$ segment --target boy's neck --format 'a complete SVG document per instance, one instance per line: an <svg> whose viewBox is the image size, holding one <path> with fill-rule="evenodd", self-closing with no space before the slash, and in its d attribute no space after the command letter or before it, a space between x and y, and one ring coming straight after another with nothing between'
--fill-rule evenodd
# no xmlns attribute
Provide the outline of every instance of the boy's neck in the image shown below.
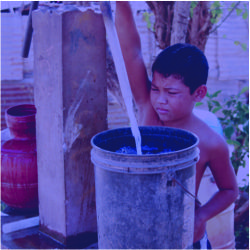
<svg viewBox="0 0 250 250"><path fill-rule="evenodd" d="M163 125L164 126L176 128L185 129L189 129L194 126L193 125L193 124L195 116L194 116L192 112L191 114L187 116L177 120L164 122L162 121L161 121Z"/></svg>

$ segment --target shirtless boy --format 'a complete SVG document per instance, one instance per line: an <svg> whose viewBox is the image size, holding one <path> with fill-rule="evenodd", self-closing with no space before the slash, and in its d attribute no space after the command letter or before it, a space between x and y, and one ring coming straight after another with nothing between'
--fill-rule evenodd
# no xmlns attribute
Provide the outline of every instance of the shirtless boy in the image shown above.
<svg viewBox="0 0 250 250"><path fill-rule="evenodd" d="M129 2L119 1L116 4L116 13L115 22L132 91L139 113L139 125L154 126L165 126L178 128L187 130L196 134L199 138L200 159L196 167L196 195L197 195L200 183L205 170L207 166L210 168L219 190L207 203L199 207L197 206L195 212L194 247L197 248L204 244L206 221L210 219L227 208L230 204L234 202L238 194L238 188L234 171L230 162L228 148L225 140L202 121L194 115L192 111L196 102L201 101L205 96L207 91L206 84L208 72L208 66L207 61L203 53L195 47L187 44L177 44L169 47L162 52L156 59L152 68L153 76L152 83L148 77L145 65L142 58L140 39L134 21ZM209 242L205 239L205 244L209 247Z"/></svg>

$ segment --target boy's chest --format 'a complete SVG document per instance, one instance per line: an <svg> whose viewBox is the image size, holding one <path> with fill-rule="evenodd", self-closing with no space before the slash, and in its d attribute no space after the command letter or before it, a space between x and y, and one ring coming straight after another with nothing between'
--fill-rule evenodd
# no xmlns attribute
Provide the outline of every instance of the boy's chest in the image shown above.
<svg viewBox="0 0 250 250"><path fill-rule="evenodd" d="M200 186L199 185L206 168L208 163L208 154L206 151L206 147L204 144L203 140L200 142L198 146L200 151L199 160L196 165L196 187ZM145 126L163 126L162 120L161 122L155 112L155 111L148 109L149 110L144 110L145 112L141 117L140 121L141 121L140 125ZM198 134L197 136L200 138L200 137Z"/></svg>
<svg viewBox="0 0 250 250"><path fill-rule="evenodd" d="M206 153L202 148L200 145L198 146L200 151L199 160L196 164L196 193L198 192L198 188L200 184L202 178L207 166L208 166L208 158Z"/></svg>

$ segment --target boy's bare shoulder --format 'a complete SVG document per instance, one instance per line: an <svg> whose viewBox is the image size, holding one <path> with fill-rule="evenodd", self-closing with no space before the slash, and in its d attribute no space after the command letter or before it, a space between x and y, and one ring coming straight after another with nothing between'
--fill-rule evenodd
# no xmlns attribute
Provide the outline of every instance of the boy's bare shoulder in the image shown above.
<svg viewBox="0 0 250 250"><path fill-rule="evenodd" d="M215 131L204 122L197 117L196 116L196 121L194 126L192 130L199 138L199 146L204 150L206 150L206 152L211 158L215 154L222 153L228 150L228 147L224 138L220 134Z"/></svg>

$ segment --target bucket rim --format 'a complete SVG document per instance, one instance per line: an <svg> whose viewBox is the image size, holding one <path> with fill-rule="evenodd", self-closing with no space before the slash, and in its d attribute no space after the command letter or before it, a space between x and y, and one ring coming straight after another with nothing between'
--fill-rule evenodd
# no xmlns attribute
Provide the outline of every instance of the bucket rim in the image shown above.
<svg viewBox="0 0 250 250"><path fill-rule="evenodd" d="M142 129L147 128L153 128L166 129L184 132L189 134L193 136L196 140L196 142L192 145L188 147L179 150L168 152L163 152L151 154L144 154L140 155L136 154L127 154L123 153L115 152L108 150L102 148L98 146L94 143L95 138L108 132L116 131L124 129L130 129L131 131L131 127L127 126L128 127L122 127L118 128L110 129L105 130L96 134L91 138L91 142L92 150L95 149L99 150L99 151L112 154L112 155L123 156L134 158L139 158L137 157L143 158L141 157L147 158L151 158L157 156L169 155L174 155L174 154L183 152L196 147L199 143L199 139L197 135L192 132L189 131L184 129L168 127L166 126L139 126L138 125L139 131L141 127Z"/></svg>
<svg viewBox="0 0 250 250"><path fill-rule="evenodd" d="M18 115L14 115L10 112L14 110L15 112L16 110L17 109L22 109L24 110L30 108L28 109L32 109L33 113L31 114L27 114L22 116L32 116L36 114L37 112L36 106L33 104L21 104L19 105L14 105L7 108L5 112L7 114L10 116L12 116L16 117Z"/></svg>

